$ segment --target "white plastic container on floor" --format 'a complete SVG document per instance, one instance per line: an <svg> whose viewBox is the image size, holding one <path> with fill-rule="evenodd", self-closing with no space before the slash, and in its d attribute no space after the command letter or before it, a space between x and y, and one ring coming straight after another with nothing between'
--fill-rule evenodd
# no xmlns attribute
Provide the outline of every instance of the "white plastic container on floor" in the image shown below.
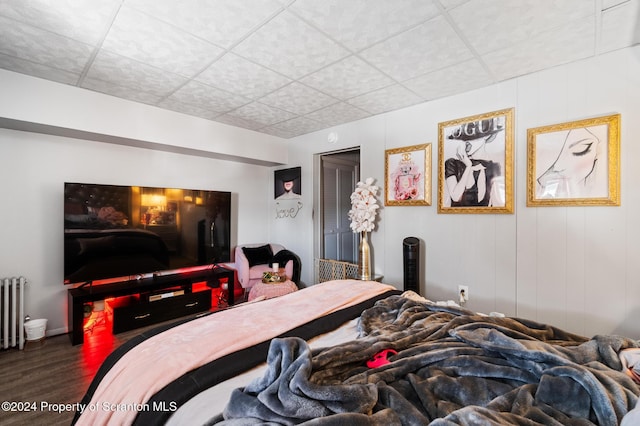
<svg viewBox="0 0 640 426"><path fill-rule="evenodd" d="M25 330L26 334L26 341L34 341L39 340L45 337L46 326L47 324L47 319L33 319L24 323Z"/></svg>

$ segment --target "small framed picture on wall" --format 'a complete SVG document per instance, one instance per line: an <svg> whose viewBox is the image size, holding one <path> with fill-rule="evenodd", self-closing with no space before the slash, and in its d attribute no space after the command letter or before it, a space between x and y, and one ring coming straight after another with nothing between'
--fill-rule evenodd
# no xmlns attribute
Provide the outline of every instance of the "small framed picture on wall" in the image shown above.
<svg viewBox="0 0 640 426"><path fill-rule="evenodd" d="M301 167L288 168L290 169L276 170L274 173L274 198L277 200L292 200L301 198Z"/></svg>
<svg viewBox="0 0 640 426"><path fill-rule="evenodd" d="M417 145L386 150L385 155L385 206L426 206L431 205L431 144Z"/></svg>

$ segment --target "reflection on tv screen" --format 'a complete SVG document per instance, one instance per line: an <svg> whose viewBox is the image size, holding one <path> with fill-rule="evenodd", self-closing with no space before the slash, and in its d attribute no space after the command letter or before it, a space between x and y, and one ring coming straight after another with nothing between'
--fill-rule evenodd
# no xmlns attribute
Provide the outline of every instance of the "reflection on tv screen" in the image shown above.
<svg viewBox="0 0 640 426"><path fill-rule="evenodd" d="M88 282L118 277L128 278L144 274L230 261L231 193L220 191L76 183L64 183L64 284Z"/></svg>

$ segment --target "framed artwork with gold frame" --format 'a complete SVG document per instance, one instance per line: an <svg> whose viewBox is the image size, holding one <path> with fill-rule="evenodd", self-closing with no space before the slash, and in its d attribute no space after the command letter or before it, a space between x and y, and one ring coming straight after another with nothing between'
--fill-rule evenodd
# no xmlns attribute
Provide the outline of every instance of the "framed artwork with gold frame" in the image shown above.
<svg viewBox="0 0 640 426"><path fill-rule="evenodd" d="M620 114L614 114L605 116L574 121L527 129L527 206L620 206L620 173L619 169L620 153Z"/></svg>
<svg viewBox="0 0 640 426"><path fill-rule="evenodd" d="M514 108L509 108L439 123L438 166L438 213L474 214L479 213L513 213L513 136Z"/></svg>
<svg viewBox="0 0 640 426"><path fill-rule="evenodd" d="M426 206L431 205L431 143L385 150L385 206Z"/></svg>

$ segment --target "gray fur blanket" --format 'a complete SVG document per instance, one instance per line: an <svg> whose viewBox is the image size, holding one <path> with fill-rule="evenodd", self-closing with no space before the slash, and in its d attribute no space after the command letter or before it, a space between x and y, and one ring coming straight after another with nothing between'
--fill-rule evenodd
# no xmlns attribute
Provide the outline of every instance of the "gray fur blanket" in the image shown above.
<svg viewBox="0 0 640 426"><path fill-rule="evenodd" d="M623 348L638 347L638 342L618 336L599 336L589 339L568 333L554 327L521 319L480 316L465 310L418 302L398 296L391 296L365 311L360 318L360 338L344 344L311 351L305 341L297 338L274 339L271 344L266 374L242 389L235 390L218 424L231 425L267 424L344 425L535 425L617 425L626 413L634 407L640 393L638 386L621 371L621 363L617 353ZM381 350L390 348L397 351L388 364L377 368L367 368L366 361Z"/></svg>

